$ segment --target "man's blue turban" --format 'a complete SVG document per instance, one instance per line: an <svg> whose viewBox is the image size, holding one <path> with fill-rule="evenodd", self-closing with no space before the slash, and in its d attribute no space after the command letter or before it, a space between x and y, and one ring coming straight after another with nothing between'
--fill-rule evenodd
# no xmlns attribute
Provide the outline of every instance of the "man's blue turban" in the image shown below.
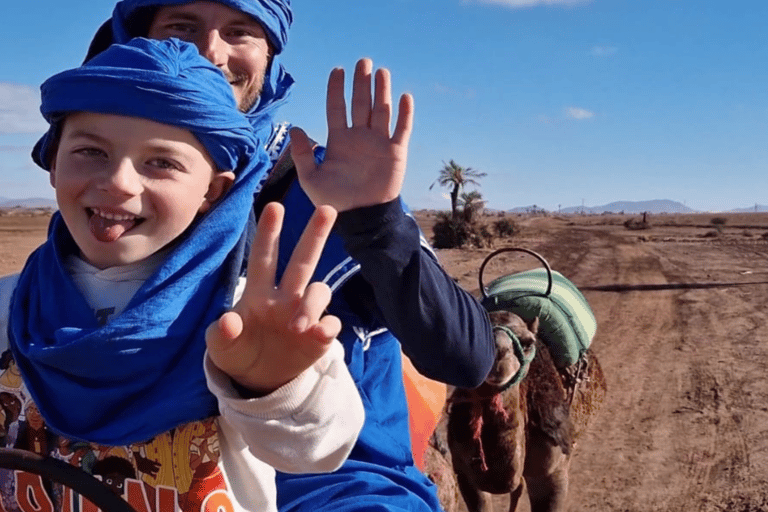
<svg viewBox="0 0 768 512"><path fill-rule="evenodd" d="M258 21L265 29L273 46L276 54L282 53L287 42L289 30L293 20L290 0L212 0L238 11L244 12ZM145 7L175 5L190 3L195 0L122 0L116 4L112 18L112 27L115 42L125 42L132 37L128 29L130 17L137 9Z"/></svg>
<svg viewBox="0 0 768 512"><path fill-rule="evenodd" d="M247 14L258 21L266 30L274 51L270 64L267 69L262 91L257 103L246 113L254 129L262 139L266 139L272 131L276 111L287 99L294 81L290 74L284 68L279 57L287 44L289 31L293 18L290 0L211 0ZM113 42L124 43L136 35L143 36L148 34L137 34L131 31L131 17L140 8L156 6L157 7L193 3L194 0L121 0L116 5L112 15L111 28Z"/></svg>

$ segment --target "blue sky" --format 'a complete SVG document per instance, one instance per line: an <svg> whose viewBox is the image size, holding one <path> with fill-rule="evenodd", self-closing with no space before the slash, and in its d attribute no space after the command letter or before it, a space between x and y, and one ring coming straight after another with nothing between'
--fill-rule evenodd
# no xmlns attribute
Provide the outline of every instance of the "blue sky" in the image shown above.
<svg viewBox="0 0 768 512"><path fill-rule="evenodd" d="M280 117L306 129L315 140L325 141L324 97L328 71L342 65L350 74L357 59L366 56L392 71L394 93L413 93L417 112L403 197L414 208L448 208L447 189L429 188L448 159L487 173L479 189L491 208L503 209L534 204L551 210L576 205L596 206L619 200L673 199L699 210L715 211L768 203L768 40L765 35L768 7L766 0L407 0L383 2L328 0L293 0L295 19L284 62L297 81L290 103ZM3 1L0 67L0 197L54 197L45 172L32 164L28 151L45 127L38 111L38 87L49 75L79 64L95 29L112 13L109 0L37 0L33 3Z"/></svg>

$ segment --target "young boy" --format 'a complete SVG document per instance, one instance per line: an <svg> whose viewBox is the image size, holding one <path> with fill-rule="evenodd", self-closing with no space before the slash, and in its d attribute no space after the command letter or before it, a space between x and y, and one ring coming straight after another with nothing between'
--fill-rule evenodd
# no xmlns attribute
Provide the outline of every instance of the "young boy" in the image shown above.
<svg viewBox="0 0 768 512"><path fill-rule="evenodd" d="M238 287L252 198L270 164L262 145L237 107L228 81L191 45L175 40L155 41L141 39L112 47L82 67L55 75L42 86L42 112L51 125L37 156L49 172L59 207L50 224L48 240L30 256L21 274L0 280L0 353L9 349L24 384L4 391L20 407L4 408L5 444L65 460L102 479L138 511L276 510L274 472L331 471L343 464L363 424L363 405L345 365L342 346L334 339L341 327L338 318L322 314L331 294L326 285L308 282L336 215L332 208L318 208L280 281L275 287L277 245L282 221L282 207L273 203L264 210L252 245L247 284ZM81 496L22 471L0 471L0 510L88 510Z"/></svg>

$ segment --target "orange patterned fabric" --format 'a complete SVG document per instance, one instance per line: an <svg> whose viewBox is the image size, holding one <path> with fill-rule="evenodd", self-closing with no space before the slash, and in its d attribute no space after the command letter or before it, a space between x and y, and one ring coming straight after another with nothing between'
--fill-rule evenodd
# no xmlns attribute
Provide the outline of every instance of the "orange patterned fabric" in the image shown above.
<svg viewBox="0 0 768 512"><path fill-rule="evenodd" d="M407 400L409 407L409 425L413 457L416 465L420 470L424 471L424 456L430 437L439 421L446 402L447 388L443 383L426 378L417 371L409 359L403 353L402 358L403 375Z"/></svg>

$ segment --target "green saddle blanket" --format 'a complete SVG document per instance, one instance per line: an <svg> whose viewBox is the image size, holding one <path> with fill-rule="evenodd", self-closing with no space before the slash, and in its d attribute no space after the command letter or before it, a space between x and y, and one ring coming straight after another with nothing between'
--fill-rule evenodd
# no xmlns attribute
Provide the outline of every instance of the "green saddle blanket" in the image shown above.
<svg viewBox="0 0 768 512"><path fill-rule="evenodd" d="M596 332L596 319L586 299L574 284L560 273L546 268L538 268L496 278L486 287L482 303L488 312L503 310L515 313L527 322L532 321L535 317L539 318L539 336L550 351L556 366L563 368L576 363L588 348ZM549 279L551 273L551 290Z"/></svg>

